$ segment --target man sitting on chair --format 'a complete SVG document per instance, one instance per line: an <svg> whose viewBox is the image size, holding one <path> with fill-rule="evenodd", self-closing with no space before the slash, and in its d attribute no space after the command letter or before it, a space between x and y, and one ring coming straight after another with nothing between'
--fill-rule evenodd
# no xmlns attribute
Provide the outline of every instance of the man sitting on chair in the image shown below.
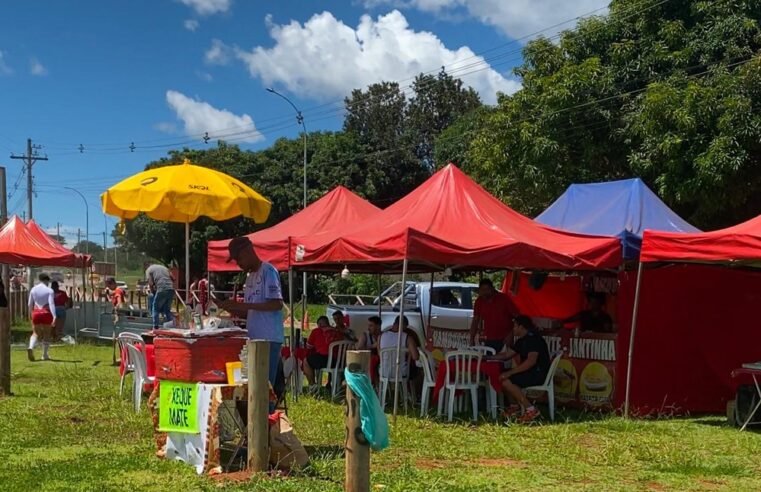
<svg viewBox="0 0 761 492"><path fill-rule="evenodd" d="M517 337L513 349L506 348L493 358L500 360L510 360L518 355L518 363L511 369L501 374L500 378L504 392L513 403L503 414L507 418L520 415L519 421L523 423L531 422L539 416L539 412L528 400L523 392L523 388L544 385L551 362L548 348L544 339L537 331L531 318L521 315L514 317L513 333Z"/></svg>
<svg viewBox="0 0 761 492"><path fill-rule="evenodd" d="M330 325L329 319L325 316L321 316L317 321L317 327L310 334L306 344L309 353L306 358L303 365L303 371L308 380L310 392L315 392L319 388L319 384L316 380L316 371L327 368L329 353L329 347L334 342L344 340L344 335L340 332Z"/></svg>

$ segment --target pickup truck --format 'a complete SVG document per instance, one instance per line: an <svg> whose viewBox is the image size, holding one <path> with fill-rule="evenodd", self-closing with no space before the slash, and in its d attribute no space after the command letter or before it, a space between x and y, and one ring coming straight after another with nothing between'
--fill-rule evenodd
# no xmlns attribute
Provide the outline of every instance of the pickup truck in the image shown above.
<svg viewBox="0 0 761 492"><path fill-rule="evenodd" d="M407 282L404 292L405 314L409 321L410 327L416 334L420 343L429 348L451 349L467 347L469 330L473 314L473 304L478 294L478 285L467 283L445 282ZM368 318L379 315L379 303L383 329L390 327L398 314L402 297L402 282L396 282L378 296L329 295L330 303L325 311L330 320L332 315L337 310L341 311L348 320L348 325L357 337L367 329ZM336 302L345 299L349 302L343 303Z"/></svg>

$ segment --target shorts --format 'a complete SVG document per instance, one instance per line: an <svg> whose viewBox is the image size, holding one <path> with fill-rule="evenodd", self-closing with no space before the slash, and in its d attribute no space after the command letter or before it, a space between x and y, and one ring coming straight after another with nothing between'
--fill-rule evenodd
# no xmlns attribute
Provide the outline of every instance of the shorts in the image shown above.
<svg viewBox="0 0 761 492"><path fill-rule="evenodd" d="M316 353L310 353L306 358L307 362L312 369L326 369L328 361L328 356Z"/></svg>
<svg viewBox="0 0 761 492"><path fill-rule="evenodd" d="M34 309L32 315L32 323L35 325L51 325L53 322L53 316L51 312L47 309Z"/></svg>
<svg viewBox="0 0 761 492"><path fill-rule="evenodd" d="M540 371L536 370L531 370L515 374L514 374L509 378L512 383L521 388L524 388L534 386L540 386L544 384L546 378L546 374L544 374Z"/></svg>
<svg viewBox="0 0 761 492"><path fill-rule="evenodd" d="M56 318L65 321L66 317L67 311L65 307L56 307Z"/></svg>

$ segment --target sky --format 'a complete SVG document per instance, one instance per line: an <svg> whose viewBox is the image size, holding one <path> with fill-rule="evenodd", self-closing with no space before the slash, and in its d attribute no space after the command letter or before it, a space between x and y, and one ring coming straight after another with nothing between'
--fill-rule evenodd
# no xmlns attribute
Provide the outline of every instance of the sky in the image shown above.
<svg viewBox="0 0 761 492"><path fill-rule="evenodd" d="M521 88L511 69L521 63L520 47L539 35L554 37L559 30L573 28L579 15L604 14L607 0L295 0L133 0L129 2L86 0L71 2L28 0L3 9L0 37L0 166L6 167L9 213L26 212L26 176L22 174L22 160L9 159L10 153L24 154L28 137L49 160L34 164L34 219L51 232L58 224L69 245L74 245L78 228L85 232L85 199L88 205L90 240L102 243L105 230L109 239L116 220L101 213L99 194L175 147L205 148L220 138L248 149L264 149L280 137L297 137L300 128L288 103L265 90L270 86L288 97L303 112L308 130L335 130L341 128L343 99L351 90L384 80L397 81L404 89L416 74L446 70L477 90L485 103L495 103L498 92L513 93Z"/></svg>

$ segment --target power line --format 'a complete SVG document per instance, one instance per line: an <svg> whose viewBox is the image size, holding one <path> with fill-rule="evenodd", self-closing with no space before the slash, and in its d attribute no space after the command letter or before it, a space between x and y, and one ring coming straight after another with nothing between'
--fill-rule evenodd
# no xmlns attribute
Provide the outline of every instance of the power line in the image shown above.
<svg viewBox="0 0 761 492"><path fill-rule="evenodd" d="M563 25L589 17L605 9L599 8L537 31L522 37L482 51L457 61L450 66L448 71L442 67L449 76L463 77L499 66L508 64L520 59L521 48L500 53L501 49L536 37L547 31L553 30ZM139 142L102 144L96 143L86 144L60 144L59 148L72 150L58 155L72 155L86 152L91 153L98 152L119 153L136 152L138 148L143 150L171 148L194 143L199 139L204 139L205 143L212 138L209 131L187 135L185 140L178 141L173 139L156 139ZM248 125L232 127L216 131L213 140L224 140L232 136L241 136L240 141L246 140L255 135L262 135L262 131L288 128L294 125L285 122L293 117L289 115L259 120L259 124L266 121L276 121L281 122L267 126ZM345 111L343 99L306 108L303 112L312 121L317 121L310 112L320 110L315 116L326 116L318 120L329 119ZM648 5L644 2L634 6L622 13L625 19L664 4L671 0L658 0ZM438 68L408 78L397 80L397 84L439 71ZM415 83L400 87L405 96L410 91L414 91ZM435 81L423 80L416 83L420 87ZM559 38L564 33L560 32L548 37L549 40ZM169 142L164 144L146 145L154 142ZM466 61L474 59L478 61L463 65ZM517 55L517 57L504 60L508 55ZM491 64L498 59L504 59L498 64ZM336 105L342 105L338 108L326 109ZM365 93L359 98L366 97L371 97ZM482 55L495 52L493 56Z"/></svg>

